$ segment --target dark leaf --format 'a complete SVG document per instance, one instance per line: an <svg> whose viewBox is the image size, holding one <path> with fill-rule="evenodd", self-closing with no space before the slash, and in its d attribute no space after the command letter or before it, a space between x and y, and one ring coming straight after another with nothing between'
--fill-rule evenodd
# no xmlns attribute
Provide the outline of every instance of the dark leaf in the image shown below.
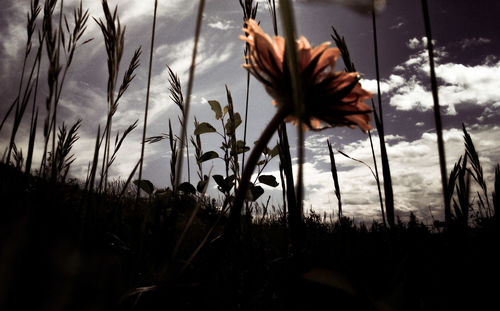
<svg viewBox="0 0 500 311"><path fill-rule="evenodd" d="M262 187L258 186L251 185L247 193L246 199L250 201L255 201L264 193L264 189Z"/></svg>
<svg viewBox="0 0 500 311"><path fill-rule="evenodd" d="M202 155L198 161L198 163L201 163L209 160L214 159L219 157L217 153L214 151L208 151Z"/></svg>
<svg viewBox="0 0 500 311"><path fill-rule="evenodd" d="M224 189L226 184L225 183L224 177L221 175L213 175L212 177L216 182L220 188Z"/></svg>
<svg viewBox="0 0 500 311"><path fill-rule="evenodd" d="M270 175L263 175L259 176L259 182L260 182L269 186L273 187L277 187L279 184L274 176Z"/></svg>
<svg viewBox="0 0 500 311"><path fill-rule="evenodd" d="M263 165L266 163L266 160L262 160L258 162L257 163L258 166Z"/></svg>
<svg viewBox="0 0 500 311"><path fill-rule="evenodd" d="M270 158L274 158L274 157L279 154L279 145L276 145L273 149L269 150L268 154L270 154L268 155L272 157Z"/></svg>
<svg viewBox="0 0 500 311"><path fill-rule="evenodd" d="M208 102L210 105L212 110L215 112L216 118L218 121L222 116L222 110L220 105L218 101L213 100L209 100Z"/></svg>
<svg viewBox="0 0 500 311"><path fill-rule="evenodd" d="M196 192L196 190L194 186L188 182L182 182L184 183L180 184L178 190L179 190L187 194L195 194Z"/></svg>
<svg viewBox="0 0 500 311"><path fill-rule="evenodd" d="M154 185L148 180L135 180L133 183L148 194L150 195L153 193L154 189Z"/></svg>
<svg viewBox="0 0 500 311"><path fill-rule="evenodd" d="M204 178L204 180L200 180L197 185L197 191L201 193L204 193L206 191L205 187L206 187L209 181L208 176L205 175Z"/></svg>
<svg viewBox="0 0 500 311"><path fill-rule="evenodd" d="M200 123L196 128L194 132L194 135L199 135L207 133L216 132L216 129L210 124L206 122L202 122L204 123Z"/></svg>

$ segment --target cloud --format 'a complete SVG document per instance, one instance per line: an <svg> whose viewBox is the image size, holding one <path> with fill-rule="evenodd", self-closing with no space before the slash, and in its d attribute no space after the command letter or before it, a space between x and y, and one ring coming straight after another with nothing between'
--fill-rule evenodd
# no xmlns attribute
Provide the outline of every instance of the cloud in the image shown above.
<svg viewBox="0 0 500 311"><path fill-rule="evenodd" d="M211 28L219 30L227 30L235 28L234 24L233 26L233 21L227 20L222 20L218 18L210 17L208 22L208 26Z"/></svg>
<svg viewBox="0 0 500 311"><path fill-rule="evenodd" d="M443 218L443 207L436 138L435 133L425 133L415 140L408 140L398 137L390 142L387 147L392 177L396 211L401 216L406 217L410 211L414 213L421 219L430 220L429 208L437 220ZM357 219L369 221L374 218L379 219L381 214L376 183L369 169L364 165L344 157L334 151L340 184L344 214ZM330 164L328 151L322 137L318 135L308 137L306 142L307 152L313 156L305 166L304 172L306 209L310 206L315 210L321 212L325 211L332 212L337 206L332 177L328 169ZM467 130L472 138L481 161L488 185L493 183L494 167L500 160L500 147L495 138L500 136L500 126L474 126ZM463 134L461 129L450 129L444 131L448 172L464 151ZM373 167L373 163L369 139L364 139L345 145L334 144L334 148L340 149L351 157L362 161ZM380 151L375 147L378 160ZM382 164L378 163L379 169Z"/></svg>
<svg viewBox="0 0 500 311"><path fill-rule="evenodd" d="M393 30L394 29L398 29L405 25L405 23L400 21L400 22L397 23L391 26L389 29Z"/></svg>
<svg viewBox="0 0 500 311"><path fill-rule="evenodd" d="M491 39L482 37L474 37L472 38L466 38L459 42L460 47L463 49L469 48L469 47L473 46L477 46L490 43L491 41Z"/></svg>
<svg viewBox="0 0 500 311"><path fill-rule="evenodd" d="M500 101L500 93L496 90L500 89L500 61L493 63L489 62L478 65L468 65L446 62L447 52L443 47L436 48L435 69L439 85L439 97L440 105L446 108L446 115L457 115L456 106L463 104L475 104L486 108ZM412 110L425 111L432 110L433 102L429 86L429 74L428 55L425 49L426 43L425 38L420 39L414 38L407 42L408 47L418 50L405 61L396 67L393 74L388 78L380 82L381 92L390 96L390 105L399 110L408 111ZM376 92L376 80L363 79L362 84L369 91Z"/></svg>

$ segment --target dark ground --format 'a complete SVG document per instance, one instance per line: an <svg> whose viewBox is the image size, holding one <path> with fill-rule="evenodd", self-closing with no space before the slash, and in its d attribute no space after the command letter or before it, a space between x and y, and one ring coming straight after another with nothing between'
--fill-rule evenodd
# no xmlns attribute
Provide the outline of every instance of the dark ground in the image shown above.
<svg viewBox="0 0 500 311"><path fill-rule="evenodd" d="M87 195L75 184L55 184L22 174L11 167L0 165L0 310L284 310L500 310L499 294L500 267L498 228L488 219L466 230L452 230L441 232L427 228L414 219L390 231L377 224L366 227L354 226L348 218L333 225L324 223L318 215L309 216L305 221L303 247L296 251L290 251L287 231L280 220L250 223L248 216L242 219L243 228L241 238L230 248L221 236L223 223L216 227L199 253L183 272L179 272L218 218L218 211L209 200L203 203L176 256L172 259L172 252L185 224L196 204L193 196L154 198L135 207L132 198L118 200L117 196Z"/></svg>

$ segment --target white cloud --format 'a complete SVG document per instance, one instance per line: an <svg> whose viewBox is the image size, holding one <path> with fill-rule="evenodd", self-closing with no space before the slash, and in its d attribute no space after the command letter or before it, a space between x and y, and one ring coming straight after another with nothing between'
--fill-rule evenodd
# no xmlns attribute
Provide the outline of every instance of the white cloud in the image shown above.
<svg viewBox="0 0 500 311"><path fill-rule="evenodd" d="M420 46L420 41L416 38L412 38L407 42L407 46L411 49L415 49Z"/></svg>
<svg viewBox="0 0 500 311"><path fill-rule="evenodd" d="M398 29L405 25L404 22L399 22L393 25L388 29L392 29L390 30L394 29Z"/></svg>
<svg viewBox="0 0 500 311"><path fill-rule="evenodd" d="M209 18L208 26L211 28L219 30L228 30L234 28L233 21L227 20L222 20L218 18L212 18Z"/></svg>
<svg viewBox="0 0 500 311"><path fill-rule="evenodd" d="M462 40L459 44L463 50L464 49L465 49L472 46L476 46L490 43L491 41L491 39L482 37L474 37L472 38L466 38Z"/></svg>
<svg viewBox="0 0 500 311"><path fill-rule="evenodd" d="M433 212L433 216L438 219L443 217L442 205L441 183L437 150L436 135L432 133L424 133L420 138L410 141L400 139L391 143L387 146L392 178L396 210L397 214L406 215L412 210L419 218L429 220L429 207ZM362 164L346 158L335 152L335 156L340 184L344 214L359 220L369 220L380 217L380 208L376 183L369 169ZM336 210L337 206L332 177L330 171L320 168L330 164L327 148L324 143L313 142L321 136L312 136L307 139L312 141L307 143L308 152L313 154L311 162L305 164L305 171L306 208L312 205L313 209L320 212ZM500 127L482 127L476 126L468 130L479 154L488 185L493 183L494 166L500 162L500 147L495 138L500 136ZM462 129L444 130L444 138L446 147L447 167L449 172L464 150ZM366 139L342 146L341 150L350 156L364 162L373 167L373 162L369 140ZM379 152L376 145L376 154L379 159Z"/></svg>
<svg viewBox="0 0 500 311"><path fill-rule="evenodd" d="M486 107L500 101L500 93L496 90L500 89L500 62L493 63L488 62L478 65L466 65L446 62L447 51L442 48L436 48L435 69L439 85L439 97L440 105L445 107L447 115L453 115L457 113L456 106L462 104L474 104ZM408 47L419 50L405 61L394 69L394 73L389 78L380 82L381 92L390 96L390 105L404 111L415 110L426 111L432 109L433 103L430 87L428 56L425 46L426 40L414 38L409 40ZM362 81L363 87L376 94L376 80L366 79Z"/></svg>

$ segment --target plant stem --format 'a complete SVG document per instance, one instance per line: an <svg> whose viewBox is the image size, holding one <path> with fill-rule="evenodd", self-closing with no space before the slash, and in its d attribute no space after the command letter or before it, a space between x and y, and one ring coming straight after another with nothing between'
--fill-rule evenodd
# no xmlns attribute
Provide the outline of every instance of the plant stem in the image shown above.
<svg viewBox="0 0 500 311"><path fill-rule="evenodd" d="M264 149L273 135L274 134L285 117L290 114L288 107L280 107L274 116L265 128L257 142L248 158L248 162L244 168L239 186L236 193L234 204L230 212L229 221L230 230L225 232L232 234L234 229L238 228L243 203L246 197L247 191L250 184L250 178L261 155Z"/></svg>
<svg viewBox="0 0 500 311"><path fill-rule="evenodd" d="M149 105L150 91L151 78L153 55L154 43L156 23L157 9L158 2L159 1L155 0L154 7L154 12L152 29L151 44L149 62L148 76L147 87L146 100L145 107L144 120L142 141L141 148L141 152L139 170L139 174L138 181L142 180L142 173L144 157L145 141L146 137L147 125L148 109ZM141 193L140 187L137 187L137 190L136 203Z"/></svg>
<svg viewBox="0 0 500 311"><path fill-rule="evenodd" d="M182 176L183 153L184 149L185 139L187 135L187 120L189 115L189 111L194 78L195 67L196 63L196 57L203 16L203 12L205 3L205 0L200 0L200 3L198 11L194 42L191 65L190 67L186 101L184 108L185 112L183 116L181 140L179 151L179 158L178 158L176 174L177 174L176 180L176 184L175 189L178 189L178 185Z"/></svg>
<svg viewBox="0 0 500 311"><path fill-rule="evenodd" d="M426 0L422 0L422 6L424 18L427 41L427 47L429 56L430 70L431 87L434 104L433 108L434 112L434 117L436 125L437 138L442 184L443 194L445 205L445 221L448 226L451 220L451 211L449 201L447 198L447 173L445 158L445 153L442 129L442 125L440 111L438 93L438 89L435 71L434 56L430 20L427 2Z"/></svg>
<svg viewBox="0 0 500 311"><path fill-rule="evenodd" d="M392 181L388 157L386 148L384 132L382 106L380 86L380 75L378 57L377 35L376 24L375 11L373 7L372 12L372 21L373 31L374 47L377 83L377 93L379 110L378 115L372 98L372 104L374 111L375 122L379 136L381 152L382 170L384 181L384 188L387 220L391 229L395 226L394 215L394 203Z"/></svg>
<svg viewBox="0 0 500 311"><path fill-rule="evenodd" d="M378 167L374 150L373 142L372 138L371 131L368 131L371 148L373 160L374 162L374 170L375 168L377 186L379 197L381 211L383 222L385 227L387 227L387 224L384 209L383 200L381 191L379 175L378 171Z"/></svg>

